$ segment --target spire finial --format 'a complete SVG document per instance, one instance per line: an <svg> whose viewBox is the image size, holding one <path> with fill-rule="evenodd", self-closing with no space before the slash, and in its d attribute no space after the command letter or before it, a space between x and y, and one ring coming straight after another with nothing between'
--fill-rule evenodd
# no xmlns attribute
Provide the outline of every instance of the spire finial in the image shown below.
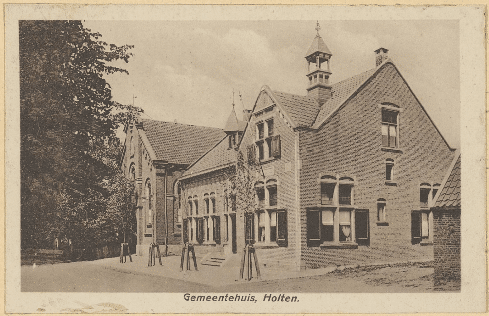
<svg viewBox="0 0 489 316"><path fill-rule="evenodd" d="M233 100L232 105L234 110L235 105L234 100L234 87L232 90L233 98Z"/></svg>
<svg viewBox="0 0 489 316"><path fill-rule="evenodd" d="M320 28L321 30L319 22L317 19L317 24L316 28L315 28L317 32L317 36L320 36L319 33Z"/></svg>

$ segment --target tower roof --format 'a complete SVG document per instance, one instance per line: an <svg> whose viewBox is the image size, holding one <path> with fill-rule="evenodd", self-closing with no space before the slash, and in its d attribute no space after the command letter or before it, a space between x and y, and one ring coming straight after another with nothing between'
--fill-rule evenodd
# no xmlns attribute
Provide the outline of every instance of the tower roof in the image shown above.
<svg viewBox="0 0 489 316"><path fill-rule="evenodd" d="M319 32L314 39L311 45L306 54L306 57L308 57L313 54L317 52L324 53L330 55L332 55L331 51L329 50L321 36L320 37Z"/></svg>
<svg viewBox="0 0 489 316"><path fill-rule="evenodd" d="M237 118L235 110L233 105L233 108L229 116L224 129L224 132L232 132L243 131L243 122L239 121Z"/></svg>

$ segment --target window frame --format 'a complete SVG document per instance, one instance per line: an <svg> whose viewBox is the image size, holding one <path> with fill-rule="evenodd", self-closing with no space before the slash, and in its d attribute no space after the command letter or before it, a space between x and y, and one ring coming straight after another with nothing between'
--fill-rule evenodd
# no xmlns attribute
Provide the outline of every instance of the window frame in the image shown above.
<svg viewBox="0 0 489 316"><path fill-rule="evenodd" d="M389 102L383 102L379 105L380 111L381 135L381 148L388 151L396 150L400 150L401 146L400 135L400 117L403 109L393 103ZM384 111L387 112L396 113L396 121L395 123L384 121ZM391 143L390 137L390 126L395 126L396 135L395 138L395 142L396 142L395 146L391 146L390 141ZM384 136L383 132L384 126L387 126L387 145L384 144Z"/></svg>
<svg viewBox="0 0 489 316"><path fill-rule="evenodd" d="M356 226L355 217L355 212L356 208L354 203L355 179L354 177L343 176L327 174L321 174L318 179L319 185L319 205L315 207L307 207L307 243L308 247L345 248L357 248L355 233ZM326 201L323 199L324 187L330 186L329 192L334 184L333 196ZM333 225L331 225L331 220L325 221L326 212L332 212ZM348 221L344 221L344 215L348 211ZM342 195L347 187L348 195ZM331 239L331 226L333 226L332 234L333 236ZM315 216L316 220L313 221L311 216ZM320 212L315 215L314 212ZM349 229L345 228L349 225ZM317 236L319 238L311 238ZM345 234L349 231L348 235Z"/></svg>
<svg viewBox="0 0 489 316"><path fill-rule="evenodd" d="M377 218L376 225L379 226L389 226L389 224L387 220L387 203L385 199L383 198L379 198L381 199L378 199L376 204L377 208L377 213L376 220Z"/></svg>
<svg viewBox="0 0 489 316"><path fill-rule="evenodd" d="M266 161L280 158L281 154L280 141L280 136L276 132L275 116L270 116L270 117L261 119L255 123L255 146L259 149L255 151L258 161Z"/></svg>

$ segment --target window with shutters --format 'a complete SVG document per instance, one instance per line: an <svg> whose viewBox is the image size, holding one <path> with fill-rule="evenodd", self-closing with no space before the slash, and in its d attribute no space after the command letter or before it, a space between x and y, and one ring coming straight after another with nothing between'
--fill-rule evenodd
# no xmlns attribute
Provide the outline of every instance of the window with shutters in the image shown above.
<svg viewBox="0 0 489 316"><path fill-rule="evenodd" d="M399 148L399 111L390 107L385 109L385 106L382 110L382 124L381 128L382 136L382 147L389 148Z"/></svg>
<svg viewBox="0 0 489 316"><path fill-rule="evenodd" d="M253 219L254 225L253 223L254 230L253 235L256 239L258 246L274 246L285 247L288 245L287 238L287 220L286 211L278 208L278 191L277 182L275 179L271 179L265 182L258 181L255 185L257 208Z"/></svg>
<svg viewBox="0 0 489 316"><path fill-rule="evenodd" d="M328 175L324 175L319 179L320 187L320 204L316 207L307 208L307 243L309 247L353 248L357 248L356 237L356 231L361 231L362 245L366 244L365 240L368 238L368 218L361 217L362 221L356 221L353 192L354 190L354 180L349 177L341 177Z"/></svg>
<svg viewBox="0 0 489 316"><path fill-rule="evenodd" d="M258 160L261 161L280 158L281 154L281 150L280 135L276 135L274 125L274 119L272 118L265 121L258 122L256 125L256 139L255 143L256 149L255 155Z"/></svg>

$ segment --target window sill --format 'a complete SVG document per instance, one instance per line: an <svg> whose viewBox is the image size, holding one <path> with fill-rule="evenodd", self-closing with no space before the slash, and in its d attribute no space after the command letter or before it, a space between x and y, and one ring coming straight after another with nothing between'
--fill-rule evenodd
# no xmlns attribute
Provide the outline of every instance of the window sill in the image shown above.
<svg viewBox="0 0 489 316"><path fill-rule="evenodd" d="M328 208L343 208L354 209L358 208L354 205L339 204L320 204L314 207L306 207L309 209L319 208L323 209Z"/></svg>
<svg viewBox="0 0 489 316"><path fill-rule="evenodd" d="M279 248L278 244L275 242L259 242L254 244L254 248L261 249L270 249Z"/></svg>
<svg viewBox="0 0 489 316"><path fill-rule="evenodd" d="M380 226L389 226L389 223L384 221L379 221L375 223L377 224L375 225Z"/></svg>
<svg viewBox="0 0 489 316"><path fill-rule="evenodd" d="M331 249L356 249L358 248L358 244L354 242L323 242L320 246L320 248Z"/></svg>
<svg viewBox="0 0 489 316"><path fill-rule="evenodd" d="M272 161L278 160L280 158L270 157L268 158L267 158L259 160L259 163L264 164L268 163Z"/></svg>
<svg viewBox="0 0 489 316"><path fill-rule="evenodd" d="M392 186L397 186L397 182L393 181L386 180L385 183L385 185Z"/></svg>
<svg viewBox="0 0 489 316"><path fill-rule="evenodd" d="M381 150L387 152L401 153L402 155L403 151L402 150L398 148L386 147L381 147Z"/></svg>
<svg viewBox="0 0 489 316"><path fill-rule="evenodd" d="M422 246L426 246L433 245L433 241L421 241L420 244Z"/></svg>
<svg viewBox="0 0 489 316"><path fill-rule="evenodd" d="M206 241L202 243L202 245L211 246L216 246L216 243L214 242L208 241Z"/></svg>

